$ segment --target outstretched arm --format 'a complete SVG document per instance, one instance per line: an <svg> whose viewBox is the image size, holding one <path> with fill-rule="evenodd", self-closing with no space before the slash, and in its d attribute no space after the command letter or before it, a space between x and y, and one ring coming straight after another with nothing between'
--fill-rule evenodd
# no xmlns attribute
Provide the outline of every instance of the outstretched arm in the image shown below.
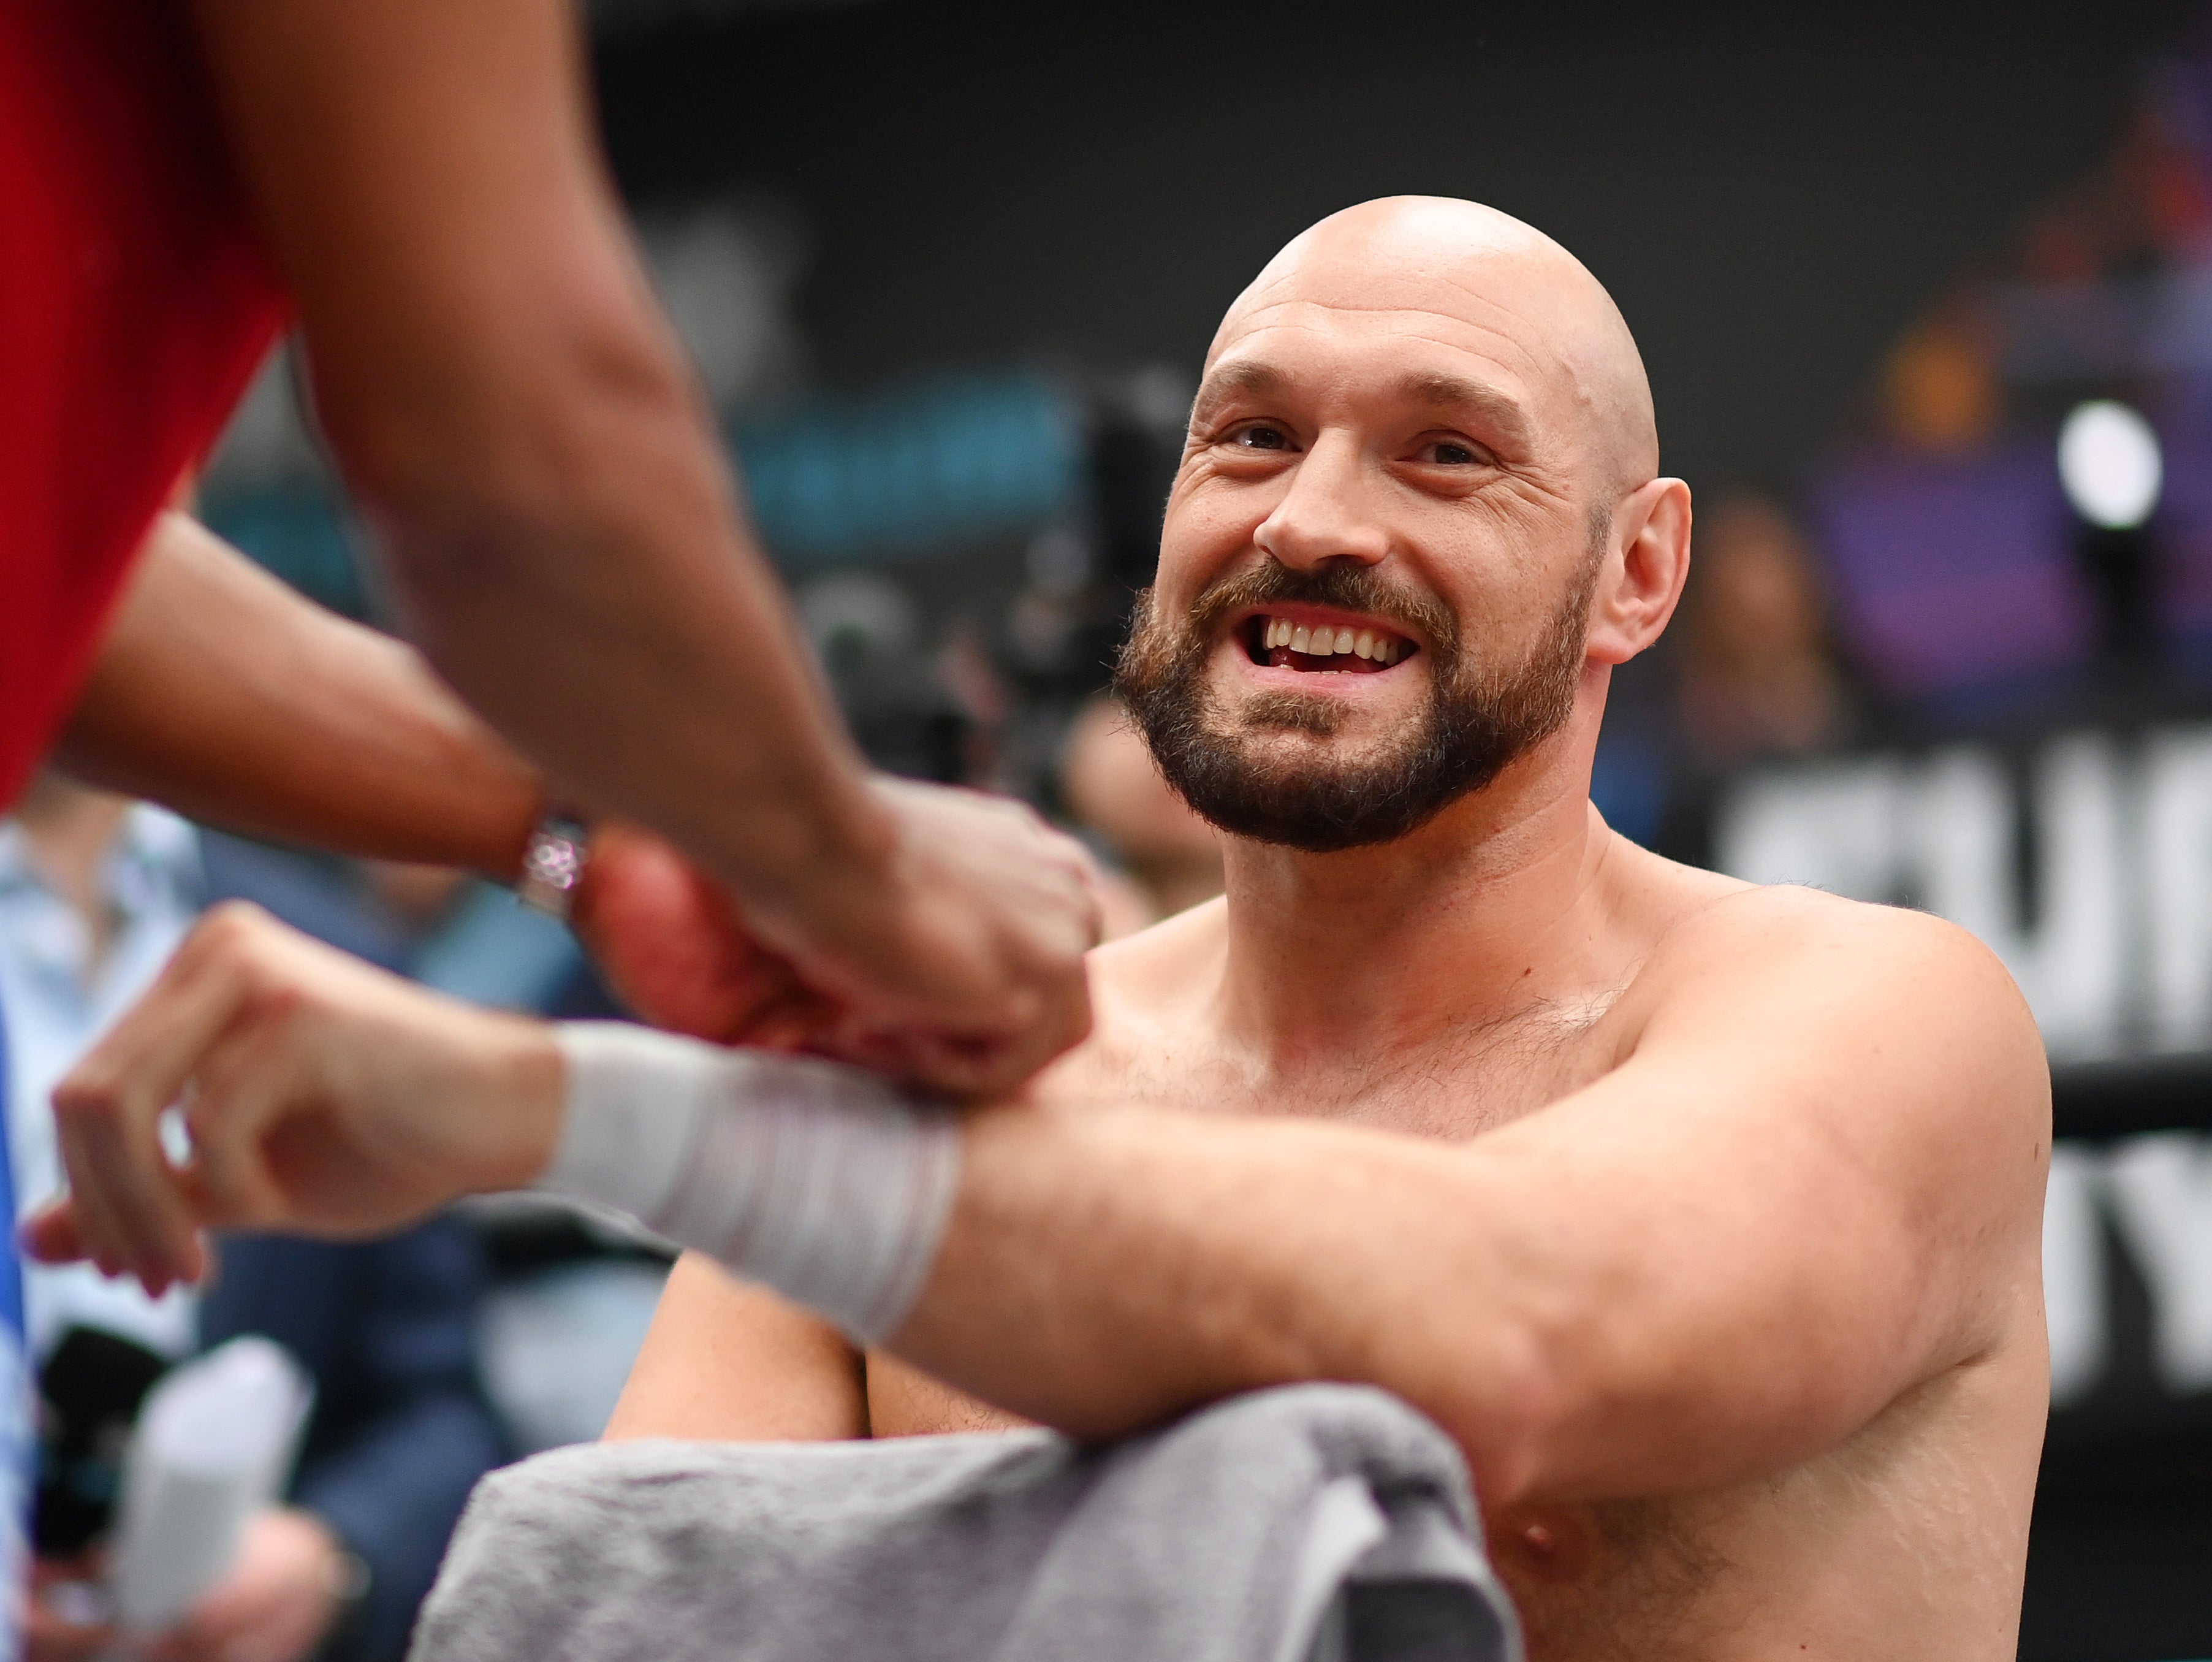
<svg viewBox="0 0 2212 1662"><path fill-rule="evenodd" d="M362 855L468 868L504 882L514 878L544 798L540 776L447 690L412 648L307 602L185 514L168 511L155 523L54 760L87 782L162 802L191 817L241 831Z"/></svg>
<svg viewBox="0 0 2212 1662"><path fill-rule="evenodd" d="M798 963L809 986L853 1008L858 1030L831 1043L836 1053L963 1093L1010 1087L1082 1033L1087 1020L1079 956L1096 938L1096 904L1081 853L1033 821L884 789L870 778L812 669L781 591L743 518L708 405L638 262L599 151L574 7L565 0L191 0L198 34L227 138L269 248L298 302L319 415L384 557L406 631L472 708L577 801L658 831L738 899L751 932Z"/></svg>
<svg viewBox="0 0 2212 1662"><path fill-rule="evenodd" d="M1906 1390L1948 1369L2035 1339L2040 1184L2049 1143L2047 1080L2034 1028L2002 969L1962 934L1933 921L1810 898L1723 902L1656 968L1668 991L1620 1068L1521 1122L1462 1145L1316 1123L1010 1106L969 1118L956 1203L924 1288L888 1348L947 1383L1009 1410L1088 1436L1121 1433L1233 1391L1308 1379L1370 1381L1404 1396L1459 1438L1490 1503L1696 1488L1781 1468L1844 1440ZM544 1171L557 1137L563 1065L546 1030L453 1008L240 913L205 926L151 998L98 1048L56 1099L76 1199L35 1229L42 1254L91 1246L105 1269L190 1273L191 1220L356 1228ZM173 1175L160 1162L155 1119L185 1088L202 1171Z"/></svg>
<svg viewBox="0 0 2212 1662"><path fill-rule="evenodd" d="M286 587L186 515L171 511L156 521L55 757L77 777L243 832L359 855L470 868L503 883L516 877L526 837L545 804L539 775L460 702L410 646L335 616ZM599 830L574 921L607 981L642 1017L665 1027L720 1041L795 1045L827 1040L835 1011L754 937L725 894L662 841L613 824Z"/></svg>

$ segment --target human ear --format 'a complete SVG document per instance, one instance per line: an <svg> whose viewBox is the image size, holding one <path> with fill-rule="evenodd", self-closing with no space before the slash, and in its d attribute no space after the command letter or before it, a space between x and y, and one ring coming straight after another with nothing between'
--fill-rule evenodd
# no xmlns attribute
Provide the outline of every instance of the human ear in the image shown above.
<svg viewBox="0 0 2212 1662"><path fill-rule="evenodd" d="M1691 492L1680 478L1655 478L1623 498L1613 516L1615 541L1606 556L1592 603L1587 653L1594 661L1618 666L1636 656L1656 639L1673 615L1689 569L1692 520Z"/></svg>

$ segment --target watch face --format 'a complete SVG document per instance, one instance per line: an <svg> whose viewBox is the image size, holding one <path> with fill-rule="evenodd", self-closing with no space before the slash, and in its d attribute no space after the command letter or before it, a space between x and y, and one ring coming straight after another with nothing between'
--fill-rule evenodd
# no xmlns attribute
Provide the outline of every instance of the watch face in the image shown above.
<svg viewBox="0 0 2212 1662"><path fill-rule="evenodd" d="M587 859L587 845L580 827L569 827L566 822L550 822L534 832L527 847L515 891L519 899L532 908L559 919L566 919L571 894L580 881Z"/></svg>

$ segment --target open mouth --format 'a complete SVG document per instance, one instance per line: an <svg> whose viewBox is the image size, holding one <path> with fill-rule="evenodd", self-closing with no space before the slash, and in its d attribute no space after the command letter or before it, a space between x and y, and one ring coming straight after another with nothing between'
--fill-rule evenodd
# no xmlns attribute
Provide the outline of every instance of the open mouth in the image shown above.
<svg viewBox="0 0 2212 1662"><path fill-rule="evenodd" d="M1238 627L1239 636L1252 663L1312 673L1373 674L1391 667L1417 653L1419 648L1407 637L1369 624L1339 624L1261 613L1248 618Z"/></svg>

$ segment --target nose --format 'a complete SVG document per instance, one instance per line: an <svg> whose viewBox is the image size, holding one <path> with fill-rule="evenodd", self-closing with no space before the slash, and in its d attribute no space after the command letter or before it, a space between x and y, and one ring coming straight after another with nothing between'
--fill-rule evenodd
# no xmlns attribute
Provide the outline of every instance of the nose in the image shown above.
<svg viewBox="0 0 2212 1662"><path fill-rule="evenodd" d="M1373 484L1355 436L1346 434L1322 434L1291 472L1285 494L1253 533L1256 547L1287 567L1310 570L1334 558L1350 558L1369 567L1381 563L1389 552L1390 537L1367 500Z"/></svg>

